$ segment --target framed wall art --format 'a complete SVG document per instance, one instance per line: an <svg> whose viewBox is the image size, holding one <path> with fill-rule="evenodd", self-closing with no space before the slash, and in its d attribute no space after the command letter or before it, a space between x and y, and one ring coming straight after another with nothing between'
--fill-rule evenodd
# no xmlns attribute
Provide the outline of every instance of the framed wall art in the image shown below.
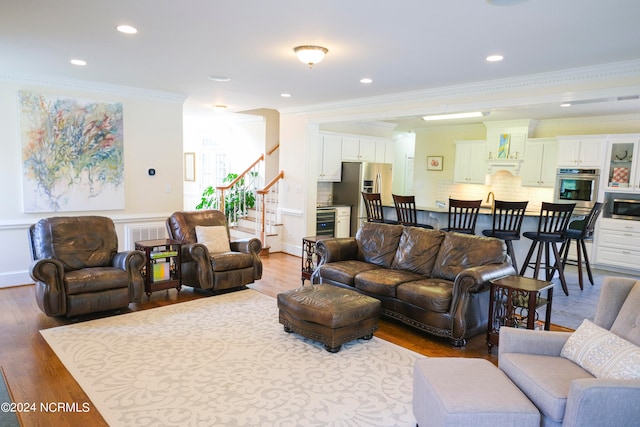
<svg viewBox="0 0 640 427"><path fill-rule="evenodd" d="M430 171L442 171L443 169L443 156L427 156L427 170Z"/></svg>
<svg viewBox="0 0 640 427"><path fill-rule="evenodd" d="M184 181L195 182L196 178L195 173L195 152L184 152Z"/></svg>

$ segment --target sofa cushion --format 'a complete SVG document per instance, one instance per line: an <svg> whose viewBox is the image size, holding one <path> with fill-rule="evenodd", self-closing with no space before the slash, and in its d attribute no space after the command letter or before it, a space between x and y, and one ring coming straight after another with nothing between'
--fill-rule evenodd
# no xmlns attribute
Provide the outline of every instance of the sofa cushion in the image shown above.
<svg viewBox="0 0 640 427"><path fill-rule="evenodd" d="M450 232L446 232L443 243L441 245L433 270L432 277L438 277L453 281L460 272L466 268L494 263L502 263L506 261L506 244L500 239Z"/></svg>
<svg viewBox="0 0 640 427"><path fill-rule="evenodd" d="M453 282L436 278L430 278L404 283L397 287L397 298L400 300L430 311L441 313L445 313L449 311L451 305Z"/></svg>
<svg viewBox="0 0 640 427"><path fill-rule="evenodd" d="M632 288L628 295L615 320L610 329L611 332L636 345L640 345L640 328L636 327L630 327L633 325L640 325L640 310L637 309L640 307L640 282L639 280Z"/></svg>
<svg viewBox="0 0 640 427"><path fill-rule="evenodd" d="M380 266L356 260L348 260L344 261L340 261L322 265L319 268L319 276L324 279L349 285L354 287L354 278L356 274L367 270L380 269Z"/></svg>
<svg viewBox="0 0 640 427"><path fill-rule="evenodd" d="M391 297L396 297L396 287L404 282L416 280L423 277L419 274L401 270L379 269L375 269L356 274L354 282L356 288L369 293Z"/></svg>
<svg viewBox="0 0 640 427"><path fill-rule="evenodd" d="M505 373L545 416L560 424L564 418L567 399L572 381L578 379L594 378L593 376L576 364L562 357L519 353L507 353L500 356L499 368Z"/></svg>
<svg viewBox="0 0 640 427"><path fill-rule="evenodd" d="M361 227L356 234L356 240L358 244L359 251L363 261L378 265L386 268L390 268L396 252L404 226L370 222L365 222Z"/></svg>
<svg viewBox="0 0 640 427"><path fill-rule="evenodd" d="M561 355L577 364L598 378L621 379L640 379L640 348L607 330L596 325L586 318L578 329L572 334L562 348Z"/></svg>
<svg viewBox="0 0 640 427"><path fill-rule="evenodd" d="M416 227L405 227L402 233L399 244L392 263L392 268L401 270L405 270L421 274L430 277L442 242L444 238L444 232Z"/></svg>

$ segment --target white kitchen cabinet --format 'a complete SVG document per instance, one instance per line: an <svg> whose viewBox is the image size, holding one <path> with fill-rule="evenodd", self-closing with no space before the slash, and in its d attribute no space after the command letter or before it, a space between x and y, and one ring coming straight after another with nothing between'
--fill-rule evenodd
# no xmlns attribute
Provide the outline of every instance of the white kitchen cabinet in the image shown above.
<svg viewBox="0 0 640 427"><path fill-rule="evenodd" d="M393 164L394 160L395 150L395 146L393 141L377 140L375 142L376 146L375 157L375 163L382 163Z"/></svg>
<svg viewBox="0 0 640 427"><path fill-rule="evenodd" d="M330 135L321 135L319 143L319 149L318 158L319 160L317 180L325 182L337 182L341 181L342 162L341 145L341 137Z"/></svg>
<svg viewBox="0 0 640 427"><path fill-rule="evenodd" d="M606 135L592 135L588 136L558 136L558 157L557 164L558 168L576 167L583 168L602 168L604 165L604 153L606 145Z"/></svg>
<svg viewBox="0 0 640 427"><path fill-rule="evenodd" d="M636 134L630 134L628 135L611 135L608 142L607 149L606 163L604 171L604 186L606 191L627 192L640 192L640 166L637 160L640 155L640 135Z"/></svg>
<svg viewBox="0 0 640 427"><path fill-rule="evenodd" d="M487 171L485 156L486 145L485 141L471 141L455 141L456 147L454 170L454 182L458 183L473 184L484 184Z"/></svg>
<svg viewBox="0 0 640 427"><path fill-rule="evenodd" d="M376 141L372 139L349 137L342 137L342 161L363 162L376 162Z"/></svg>
<svg viewBox="0 0 640 427"><path fill-rule="evenodd" d="M336 210L336 218L335 233L335 237L350 237L351 210L351 206L346 206L344 207L340 206L335 208Z"/></svg>
<svg viewBox="0 0 640 427"><path fill-rule="evenodd" d="M640 222L606 218L599 218L598 223L597 244L593 246L596 248L596 263L600 265L619 267L634 270L640 270Z"/></svg>
<svg viewBox="0 0 640 427"><path fill-rule="evenodd" d="M557 139L528 139L526 147L527 154L522 166L521 177L521 182L522 186L540 187L554 187L557 173Z"/></svg>

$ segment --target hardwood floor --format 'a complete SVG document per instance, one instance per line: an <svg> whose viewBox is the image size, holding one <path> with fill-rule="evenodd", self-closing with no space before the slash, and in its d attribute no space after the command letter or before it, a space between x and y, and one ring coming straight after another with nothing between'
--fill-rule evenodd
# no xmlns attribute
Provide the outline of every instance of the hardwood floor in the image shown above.
<svg viewBox="0 0 640 427"><path fill-rule="evenodd" d="M49 318L41 312L35 301L33 284L17 287L0 289L0 360L14 402L24 404L35 404L35 411L18 413L22 426L107 426L92 404L89 412L65 412L57 410L57 403L70 405L76 402L81 411L83 403L90 402L86 395L46 343L40 334L40 330L72 323L69 319ZM497 364L496 350L492 356L488 354L484 334L472 338L464 348L452 348L446 339L440 339L383 318L376 336L424 355L434 357L470 357L485 358ZM275 253L263 258L263 279L250 286L255 289L274 298L278 293L301 286L300 275L301 261L299 257L279 253ZM145 297L143 302L131 305L120 313L143 310L205 297L187 286L179 294L174 290L155 292L148 301ZM41 404L49 408L49 412L41 410ZM96 316L88 316L80 320L88 320Z"/></svg>

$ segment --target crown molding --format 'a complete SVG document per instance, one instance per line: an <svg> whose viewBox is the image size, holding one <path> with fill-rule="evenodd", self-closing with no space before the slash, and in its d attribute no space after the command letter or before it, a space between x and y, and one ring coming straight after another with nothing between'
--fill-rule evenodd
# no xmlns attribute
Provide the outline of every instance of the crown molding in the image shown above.
<svg viewBox="0 0 640 427"><path fill-rule="evenodd" d="M332 103L317 104L300 107L295 107L279 110L283 114L307 114L329 112L336 110L351 109L376 106L432 102L438 99L445 99L449 102L453 99L463 97L468 98L476 96L503 95L510 93L518 93L524 91L535 92L547 88L561 88L563 93L570 87L580 84L588 84L605 83L613 80L630 79L640 79L640 59L622 62L548 72L460 85L456 85L409 92L405 92L376 97L358 98Z"/></svg>
<svg viewBox="0 0 640 427"><path fill-rule="evenodd" d="M113 85L109 84L90 81L71 79L42 75L32 74L22 74L18 75L14 74L0 72L0 81L4 82L35 86L43 86L64 89L69 89L93 92L119 96L124 96L179 103L183 104L188 96L171 92L158 91L126 86Z"/></svg>

